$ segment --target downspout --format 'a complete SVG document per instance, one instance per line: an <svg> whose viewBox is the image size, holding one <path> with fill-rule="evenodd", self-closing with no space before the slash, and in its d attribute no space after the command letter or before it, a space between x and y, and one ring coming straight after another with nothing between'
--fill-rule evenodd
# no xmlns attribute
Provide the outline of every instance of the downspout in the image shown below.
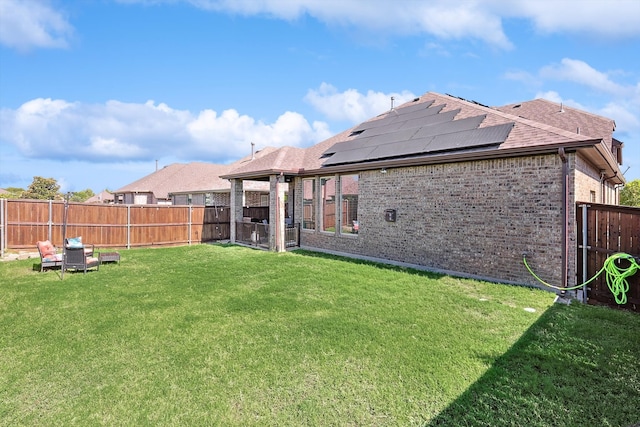
<svg viewBox="0 0 640 427"><path fill-rule="evenodd" d="M569 186L568 183L569 176L568 171L568 160L565 154L565 149L561 146L558 150L558 154L562 162L562 215L563 219L562 230L562 278L562 287L568 287L568 250L569 252L568 243L568 216L569 212L568 203L569 198L568 193ZM566 291L561 291L561 295L564 296Z"/></svg>

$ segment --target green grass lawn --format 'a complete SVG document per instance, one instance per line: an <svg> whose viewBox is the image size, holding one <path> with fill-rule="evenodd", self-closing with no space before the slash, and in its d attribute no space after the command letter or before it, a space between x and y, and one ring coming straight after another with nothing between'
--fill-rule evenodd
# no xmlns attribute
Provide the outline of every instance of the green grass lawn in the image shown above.
<svg viewBox="0 0 640 427"><path fill-rule="evenodd" d="M0 263L0 426L66 425L392 426L431 425L627 426L640 421L640 315L576 303L569 306L553 303L554 295L539 290L467 280L304 252L277 254L233 246L199 245L188 247L121 251L121 264L102 265L98 272L78 273L34 272L34 259Z"/></svg>

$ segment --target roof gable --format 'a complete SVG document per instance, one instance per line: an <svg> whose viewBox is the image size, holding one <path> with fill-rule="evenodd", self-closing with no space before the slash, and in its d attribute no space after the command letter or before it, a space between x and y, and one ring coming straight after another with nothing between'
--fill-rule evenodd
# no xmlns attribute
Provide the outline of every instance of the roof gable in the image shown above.
<svg viewBox="0 0 640 427"><path fill-rule="evenodd" d="M604 140L605 143L610 146L612 141L612 134L615 129L615 121L595 114L569 107L543 99L535 99L535 100L495 107L496 110L523 118L532 120L577 134Z"/></svg>

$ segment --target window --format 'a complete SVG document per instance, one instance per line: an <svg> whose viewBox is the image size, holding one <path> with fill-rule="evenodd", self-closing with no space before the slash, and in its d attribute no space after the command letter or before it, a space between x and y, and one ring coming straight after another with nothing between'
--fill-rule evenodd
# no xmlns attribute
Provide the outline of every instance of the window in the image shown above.
<svg viewBox="0 0 640 427"><path fill-rule="evenodd" d="M322 231L332 232L336 232L336 179L333 177L325 177L320 179L321 187L321 203L322 227Z"/></svg>
<svg viewBox="0 0 640 427"><path fill-rule="evenodd" d="M315 179L303 179L303 224L302 229L315 230Z"/></svg>
<svg viewBox="0 0 640 427"><path fill-rule="evenodd" d="M595 203L596 201L596 192L592 190L590 192L590 201L591 203Z"/></svg>
<svg viewBox="0 0 640 427"><path fill-rule="evenodd" d="M137 205L146 204L148 203L148 199L147 194L135 194L134 197L133 203Z"/></svg>
<svg viewBox="0 0 640 427"><path fill-rule="evenodd" d="M173 204L176 205L187 205L188 203L188 199L187 195L183 194L173 195Z"/></svg>
<svg viewBox="0 0 640 427"><path fill-rule="evenodd" d="M359 175L356 174L352 175L342 175L340 179L340 202L342 223L341 226L341 233L346 234L357 234L359 230L358 211Z"/></svg>
<svg viewBox="0 0 640 427"><path fill-rule="evenodd" d="M205 194L203 193L198 193L191 195L191 205L202 206L204 206L205 202Z"/></svg>

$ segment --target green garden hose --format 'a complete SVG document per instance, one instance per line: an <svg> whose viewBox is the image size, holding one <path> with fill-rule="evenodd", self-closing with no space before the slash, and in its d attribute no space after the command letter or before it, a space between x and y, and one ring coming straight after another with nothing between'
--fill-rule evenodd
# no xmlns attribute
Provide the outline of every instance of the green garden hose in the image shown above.
<svg viewBox="0 0 640 427"><path fill-rule="evenodd" d="M606 282L615 299L616 303L620 305L626 304L627 300L626 294L629 289L629 285L627 278L633 276L636 272L640 270L640 265L633 256L625 253L617 253L608 257L603 264L603 267L589 280L577 286L564 288L551 285L545 282L536 275L531 269L527 263L526 259L526 255L523 255L523 262L528 271L541 283L548 287L565 291L578 289L588 284L598 277L602 272L606 272ZM620 260L626 260L631 264L626 268L622 268L615 262Z"/></svg>

